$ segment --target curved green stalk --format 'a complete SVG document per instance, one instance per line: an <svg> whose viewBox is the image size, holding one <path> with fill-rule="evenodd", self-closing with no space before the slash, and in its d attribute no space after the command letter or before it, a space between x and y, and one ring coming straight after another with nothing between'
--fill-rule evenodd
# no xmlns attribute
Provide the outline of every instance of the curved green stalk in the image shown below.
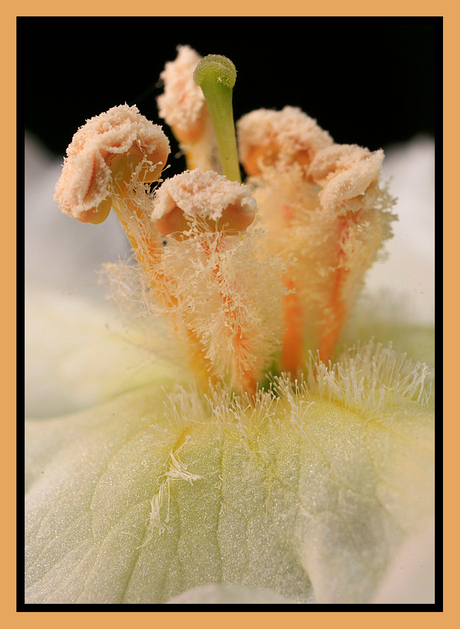
<svg viewBox="0 0 460 629"><path fill-rule="evenodd" d="M227 58L221 55L208 55L202 59L195 69L193 77L196 84L201 87L209 110L216 137L224 175L230 180L241 182L232 106L232 92L236 79L236 70L234 64Z"/></svg>

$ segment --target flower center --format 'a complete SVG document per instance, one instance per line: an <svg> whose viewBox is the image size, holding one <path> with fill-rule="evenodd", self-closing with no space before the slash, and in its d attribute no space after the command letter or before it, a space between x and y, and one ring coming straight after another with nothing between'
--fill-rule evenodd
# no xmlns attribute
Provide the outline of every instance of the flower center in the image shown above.
<svg viewBox="0 0 460 629"><path fill-rule="evenodd" d="M84 222L102 223L112 206L131 243L142 273L138 273L141 299L147 313L162 313L187 349L195 373L207 383L229 378L238 390L253 395L268 369L297 377L303 371L310 351L317 351L324 364L331 360L347 315L363 282L364 274L376 258L383 241L391 235L390 222L395 218L388 210L394 201L378 186L383 151L371 152L355 145L338 145L315 121L297 108L287 106L280 111L260 110L245 115L238 123L238 148L232 109L232 93L237 73L232 61L218 54L201 57L186 45L162 73L166 91L158 100L160 114L170 124L185 153L189 170L164 182L151 194L149 183L159 179L169 153L169 143L161 128L142 117L136 107L118 106L88 121L73 137L55 194L61 210ZM242 185L239 157L249 177ZM251 228L257 212L257 226Z"/></svg>

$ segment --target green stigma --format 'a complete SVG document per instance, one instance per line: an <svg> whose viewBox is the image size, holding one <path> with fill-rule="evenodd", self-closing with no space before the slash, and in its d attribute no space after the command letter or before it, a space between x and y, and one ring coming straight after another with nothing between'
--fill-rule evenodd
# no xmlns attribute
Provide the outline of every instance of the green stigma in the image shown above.
<svg viewBox="0 0 460 629"><path fill-rule="evenodd" d="M195 69L193 77L196 84L201 87L209 110L217 141L223 173L229 180L241 182L232 106L232 92L236 79L236 70L234 64L227 58L221 55L207 55L199 63Z"/></svg>

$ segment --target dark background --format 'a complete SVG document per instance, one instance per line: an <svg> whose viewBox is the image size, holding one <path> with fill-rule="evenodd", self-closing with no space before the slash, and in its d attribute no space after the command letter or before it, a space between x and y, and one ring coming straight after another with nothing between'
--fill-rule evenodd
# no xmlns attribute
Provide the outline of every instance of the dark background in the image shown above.
<svg viewBox="0 0 460 629"><path fill-rule="evenodd" d="M274 17L233 18L193 17L97 18L23 17L17 21L18 51L18 101L25 128L35 134L55 155L63 155L75 131L89 118L121 103L136 104L146 117L159 124L155 98L162 92L157 80L165 62L175 58L177 44L189 44L203 56L210 53L226 55L235 63L238 73L234 94L235 121L245 113L261 107L279 109L286 105L298 106L311 116L340 143L357 143L373 150L395 142L408 140L420 133L435 135L435 103L441 92L442 18L292 18Z"/></svg>

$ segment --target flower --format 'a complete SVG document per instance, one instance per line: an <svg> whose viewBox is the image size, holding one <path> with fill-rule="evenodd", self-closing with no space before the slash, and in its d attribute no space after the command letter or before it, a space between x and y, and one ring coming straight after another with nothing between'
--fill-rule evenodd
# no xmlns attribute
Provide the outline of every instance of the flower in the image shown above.
<svg viewBox="0 0 460 629"><path fill-rule="evenodd" d="M433 440L429 369L374 341L357 343L333 361L336 342L367 270L390 233L392 199L378 178L383 152L338 145L307 116L291 107L279 112L258 112L243 119L238 126L241 161L251 175L243 185L201 165L156 186L152 200L144 163L164 166L165 158L153 159L134 134L123 150L128 157L135 146L136 160L106 177L96 196L98 204L110 199L133 247L136 261L105 265L112 297L122 305L131 329L119 332L118 345L130 348L130 356L113 356L109 380L126 376L125 359L148 365L147 377L138 371L130 383L119 379L100 397L101 403L63 418L32 420L28 422L27 563L27 602L162 603L198 586L215 585L215 597L246 596L284 602L370 602L386 595L378 592L407 540L409 544L431 523L433 504ZM105 174L115 162L84 128L80 132L97 151L81 203L94 188L96 162ZM96 381L106 379L89 361L81 367ZM103 129L107 114L89 122L90 128ZM124 112L134 125L140 114L125 107ZM167 355L162 352L161 336L168 338ZM101 207L91 200L93 219ZM177 366L186 355L189 367ZM270 384L262 380L271 371Z"/></svg>

